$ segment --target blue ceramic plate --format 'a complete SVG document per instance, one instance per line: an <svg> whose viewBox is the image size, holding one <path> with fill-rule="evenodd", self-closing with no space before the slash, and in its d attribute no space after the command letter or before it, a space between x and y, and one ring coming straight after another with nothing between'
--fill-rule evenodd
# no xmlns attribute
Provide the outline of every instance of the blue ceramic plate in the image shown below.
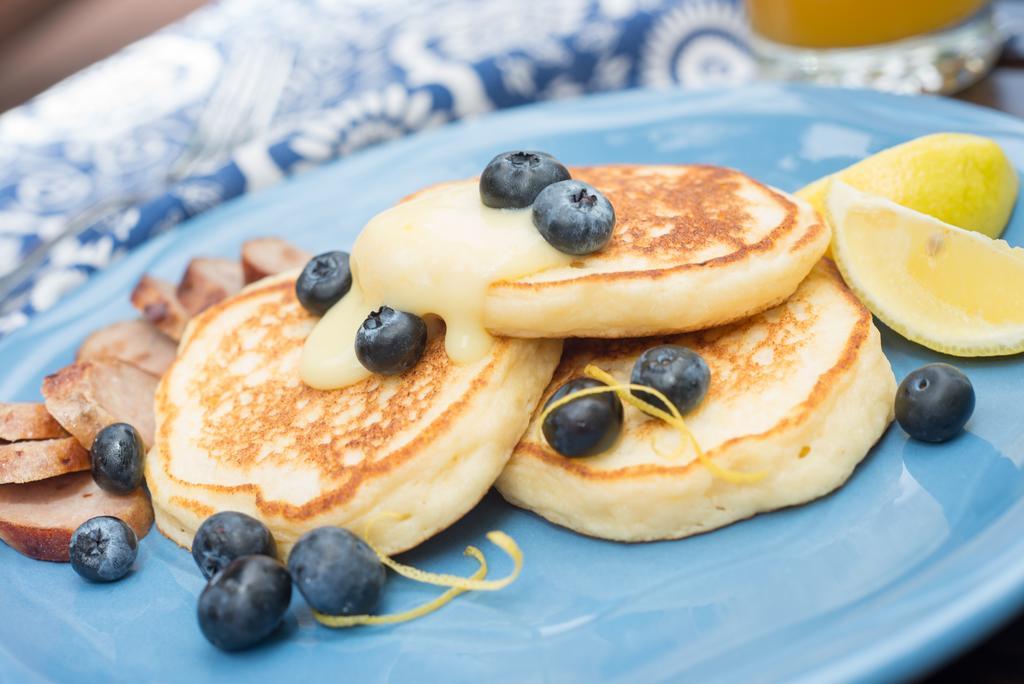
<svg viewBox="0 0 1024 684"><path fill-rule="evenodd" d="M966 433L942 447L915 443L892 427L842 490L813 504L763 516L684 541L625 545L584 538L511 507L493 495L447 532L406 556L409 563L466 574L473 564L460 555L465 544L480 544L492 559L495 574L509 570L508 560L483 540L487 530L501 528L515 537L526 552L525 570L518 582L500 593L467 595L426 619L394 627L332 631L317 626L298 596L280 635L263 647L237 656L220 653L201 638L194 607L203 583L189 555L154 531L142 542L137 571L116 586L87 585L66 566L32 561L0 545L0 681L105 682L111 680L205 682L273 680L490 682L635 681L890 681L918 674L953 656L992 630L1024 604L1024 423L1020 418L1024 362L956 360L975 382L979 404ZM38 400L41 377L69 362L79 342L93 329L133 315L127 294L145 271L174 280L194 255L233 255L247 237L279 233L315 251L349 246L365 220L409 192L439 180L474 175L499 150L521 147L548 150L569 164L699 162L732 166L789 191L885 147L928 133L955 129L989 135L1024 169L1024 123L990 111L944 100L813 89L760 86L698 94L635 92L520 109L379 147L224 206L149 244L97 277L55 309L0 343L0 400ZM883 344L897 376L940 357L885 331ZM383 609L399 610L435 595L431 588L396 579L388 584ZM1005 236L1012 244L1024 243L1024 216L1019 212Z"/></svg>

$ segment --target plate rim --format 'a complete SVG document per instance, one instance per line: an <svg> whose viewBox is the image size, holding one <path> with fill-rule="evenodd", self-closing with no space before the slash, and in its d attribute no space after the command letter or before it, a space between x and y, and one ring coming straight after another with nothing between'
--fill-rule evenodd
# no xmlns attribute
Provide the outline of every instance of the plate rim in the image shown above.
<svg viewBox="0 0 1024 684"><path fill-rule="evenodd" d="M506 128L525 118L535 124L538 117L561 118L612 115L629 103L656 105L642 120L664 120L664 106L722 99L743 103L787 92L805 96L855 100L860 109L878 106L890 111L895 107L910 115L928 118L953 116L969 118L972 124L1004 134L1024 136L1024 121L1008 114L969 103L939 97L895 95L871 91L792 84L762 84L704 89L695 91L638 89L521 106L458 122L375 146L323 166L378 164L387 157L430 146L453 136L472 135L477 129ZM911 624L908 631L875 642L872 647L839 658L797 675L799 681L889 680L920 675L964 652L1024 609L1024 537L1017 544L1005 544L997 556L988 556L969 577L993 568L993 574L960 594L926 623ZM98 273L48 311L34 317L28 324L0 339L0 360L9 350L57 324L88 299L108 290L121 291L118 272L140 265L149 266L172 245L188 241L192 235L251 205L251 198L272 199L296 180L325 170L321 167L260 191L245 194L181 224L176 229L152 239ZM969 540L975 542L1015 517L1024 520L1024 501L1016 502ZM23 665L4 644L0 651L0 663L13 668ZM902 577L879 588L874 596L903 583ZM543 121L541 133L550 133L549 121ZM1016 167L1019 177L1024 168ZM1018 205L1015 215L1023 211Z"/></svg>

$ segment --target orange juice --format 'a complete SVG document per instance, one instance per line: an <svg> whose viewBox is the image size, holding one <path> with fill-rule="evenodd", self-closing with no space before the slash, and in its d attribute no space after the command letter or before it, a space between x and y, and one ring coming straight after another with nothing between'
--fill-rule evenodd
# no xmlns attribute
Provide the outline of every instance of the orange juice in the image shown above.
<svg viewBox="0 0 1024 684"><path fill-rule="evenodd" d="M776 43L809 48L857 47L889 42L946 28L970 17L986 5L990 0L747 0L747 10L752 27L758 35Z"/></svg>

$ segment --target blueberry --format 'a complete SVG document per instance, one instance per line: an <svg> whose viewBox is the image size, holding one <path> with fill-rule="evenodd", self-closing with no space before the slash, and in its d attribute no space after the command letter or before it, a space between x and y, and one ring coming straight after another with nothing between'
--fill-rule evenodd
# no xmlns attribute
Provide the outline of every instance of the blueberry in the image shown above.
<svg viewBox="0 0 1024 684"><path fill-rule="evenodd" d="M296 295L301 305L307 310L315 315L322 316L338 301L348 293L352 284L352 277L349 261L349 254L342 251L332 251L313 257L306 265L297 280L295 286Z"/></svg>
<svg viewBox="0 0 1024 684"><path fill-rule="evenodd" d="M521 208L529 206L541 191L550 184L569 179L570 174L566 167L549 154L535 151L510 151L498 155L489 162L481 176L479 185L481 200L484 205L494 208Z"/></svg>
<svg viewBox="0 0 1024 684"><path fill-rule="evenodd" d="M623 425L623 406L618 397L611 392L581 397L573 400L551 412L543 422L542 431L547 442L556 452L569 457L579 457L592 456L607 450L615 443ZM549 399L546 406L574 392L587 388L604 386L602 382L589 378L577 378L562 385Z"/></svg>
<svg viewBox="0 0 1024 684"><path fill-rule="evenodd" d="M141 437L134 427L125 423L116 423L107 426L99 431L94 439L90 450L92 475L98 486L107 491L120 494L127 494L137 489L142 484L144 475L143 466L144 449Z"/></svg>
<svg viewBox="0 0 1024 684"><path fill-rule="evenodd" d="M330 615L370 614L376 606L386 577L385 570L374 550L361 539L345 529L336 527L321 527L308 532L300 538L291 551L288 560L288 567L296 585L310 606L316 611Z"/></svg>
<svg viewBox="0 0 1024 684"><path fill-rule="evenodd" d="M675 345L660 345L647 350L640 356L634 365L631 376L631 383L650 387L663 393L679 411L683 416L697 407L706 395L710 382L710 369L701 355L687 348ZM634 390L633 395L665 411L670 410L662 401L650 393Z"/></svg>
<svg viewBox="0 0 1024 684"><path fill-rule="evenodd" d="M203 575L208 579L239 557L250 555L264 555L276 558L276 543L269 529L260 521L243 513L231 511L224 511L212 515L204 521L195 534L192 546L192 554Z"/></svg>
<svg viewBox="0 0 1024 684"><path fill-rule="evenodd" d="M134 530L124 522L117 518L109 516L99 516L88 520L78 527L72 535L69 547L70 561L72 568L81 576L93 582L107 582L119 580L128 573L137 556L138 539Z"/></svg>
<svg viewBox="0 0 1024 684"><path fill-rule="evenodd" d="M413 314L395 310L385 306L369 315L357 332L355 342L355 353L361 364L370 371L385 375L394 375L402 373L414 366L421 357L425 349L427 338L427 328L423 319Z"/></svg>
<svg viewBox="0 0 1024 684"><path fill-rule="evenodd" d="M932 363L924 366L908 374L900 384L896 393L895 406L896 419L904 430L914 439L929 442L944 442L957 435L972 415L975 405L975 393L969 378L956 367L943 363Z"/></svg>
<svg viewBox="0 0 1024 684"><path fill-rule="evenodd" d="M286 568L278 560L262 555L251 555L235 559L211 579L200 595L198 603L198 622L203 635L216 647L228 651L244 650L268 637L280 624L291 600L292 586L291 578Z"/></svg>
<svg viewBox="0 0 1024 684"><path fill-rule="evenodd" d="M591 254L603 248L610 241L615 223L614 208L603 194L588 184L573 179L546 186L535 199L532 212L533 223L547 242L561 252L576 255Z"/></svg>

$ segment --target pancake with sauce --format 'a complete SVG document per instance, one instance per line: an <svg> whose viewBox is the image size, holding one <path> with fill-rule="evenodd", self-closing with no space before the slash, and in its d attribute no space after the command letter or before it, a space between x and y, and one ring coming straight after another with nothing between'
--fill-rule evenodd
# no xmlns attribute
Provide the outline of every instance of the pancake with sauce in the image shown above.
<svg viewBox="0 0 1024 684"><path fill-rule="evenodd" d="M520 338L591 336L617 338L689 331L729 322L765 310L789 296L827 248L830 232L811 207L733 170L706 166L607 166L576 170L574 174L606 192L615 207L617 221L609 244L594 254L575 258L550 246L533 223L531 209L495 209L482 205L477 180L453 181L429 187L372 217L355 240L350 259L353 282L351 290L325 314L307 341L299 374L308 385L322 389L342 388L366 378L370 372L356 359L354 339L368 313L382 305L421 316L434 313L447 324L446 352L457 363L475 362L489 349L493 334Z"/></svg>
<svg viewBox="0 0 1024 684"><path fill-rule="evenodd" d="M583 534L620 541L640 541L679 538L711 530L765 511L808 502L841 487L892 420L896 383L869 312L845 286L831 261L823 260L786 303L742 322L697 333L655 339L567 341L563 358L544 399L591 363L611 373L620 382L628 382L634 362L644 350L662 343L682 344L702 354L711 369L711 386L702 404L684 419L707 455L716 464L732 471L763 472L763 478L752 484L736 484L715 476L697 460L692 445L676 456L681 434L627 404L622 435L610 450L592 457L571 459L559 455L544 443L535 417L496 486L508 501Z"/></svg>
<svg viewBox="0 0 1024 684"><path fill-rule="evenodd" d="M386 554L411 548L456 521L479 501L504 467L560 357L561 341L498 339L485 357L471 364L454 365L444 352L442 335L433 337L417 367L398 377L375 376L340 390L322 391L306 386L298 376L303 342L317 320L300 306L294 294L295 272L262 280L195 317L185 333L178 356L156 390L156 441L147 459L146 474L160 531L182 546L189 546L200 523L215 511L236 510L258 517L270 527L284 556L303 532L322 525L346 526L360 533L367 522L374 519L374 536Z"/></svg>
<svg viewBox="0 0 1024 684"><path fill-rule="evenodd" d="M817 212L802 200L762 184L737 171L721 167L693 165L607 166L572 169L572 176L601 190L613 204L617 219L611 242L601 251L528 276L491 284L483 308L483 325L493 333L517 337L583 337L624 338L698 330L731 322L770 308L789 297L826 251L831 234Z"/></svg>

